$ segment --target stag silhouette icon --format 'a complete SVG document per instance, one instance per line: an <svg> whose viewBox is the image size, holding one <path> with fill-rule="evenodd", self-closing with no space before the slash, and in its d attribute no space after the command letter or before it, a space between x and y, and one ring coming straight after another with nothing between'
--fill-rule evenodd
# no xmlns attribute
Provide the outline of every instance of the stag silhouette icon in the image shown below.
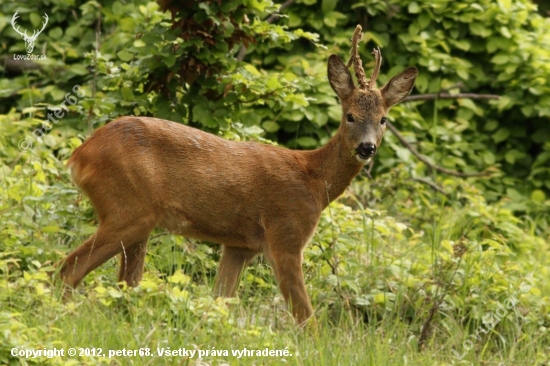
<svg viewBox="0 0 550 366"><path fill-rule="evenodd" d="M47 24L49 19L47 14L45 12L44 17L45 21L40 31L34 30L31 36L27 35L27 29L23 32L19 31L20 26L16 26L16 21L18 17L18 11L12 16L12 21L11 23L14 30L21 35L25 43L25 47L28 54L32 53L37 38L45 28Z"/></svg>

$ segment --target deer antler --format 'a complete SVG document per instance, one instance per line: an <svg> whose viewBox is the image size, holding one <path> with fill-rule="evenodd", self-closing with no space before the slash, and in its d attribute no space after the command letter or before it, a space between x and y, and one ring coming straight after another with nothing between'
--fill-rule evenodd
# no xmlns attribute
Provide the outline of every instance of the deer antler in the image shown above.
<svg viewBox="0 0 550 366"><path fill-rule="evenodd" d="M43 17L45 20L43 23L43 28L39 31L35 30L33 31L33 35L29 37L26 32L27 32L26 28L24 33L23 33L19 30L20 26L16 26L16 23L18 16L19 18L18 11L16 11L12 18L12 22L11 22L13 29L23 37L26 39L29 38L36 38L45 28L48 22L49 18L47 14L45 13Z"/></svg>
<svg viewBox="0 0 550 366"><path fill-rule="evenodd" d="M380 69L380 67L382 59L381 52L379 47L378 47L374 49L372 53L375 57L375 67L372 74L371 75L369 85L369 89L372 89L371 90L376 87L376 82Z"/></svg>
<svg viewBox="0 0 550 366"><path fill-rule="evenodd" d="M352 43L352 47L350 53L350 58L347 64L348 69L353 63L355 73L359 84L359 89L366 89L369 87L369 83L366 78L366 77L358 51L358 44L363 36L362 31L362 27L358 24L351 39Z"/></svg>
<svg viewBox="0 0 550 366"><path fill-rule="evenodd" d="M28 37L26 33L26 29L24 33L20 32L19 29L20 25L19 27L18 25L16 29L16 21L18 17L18 11L15 11L17 12L13 15L11 24L12 24L13 29L22 36L24 37Z"/></svg>
<svg viewBox="0 0 550 366"><path fill-rule="evenodd" d="M45 22L43 22L43 26L41 30L37 32L36 30L34 31L33 36L38 36L45 28L48 22L49 18L47 14L45 13L43 18L45 19Z"/></svg>
<svg viewBox="0 0 550 366"><path fill-rule="evenodd" d="M361 40L363 36L362 31L362 27L359 25L357 25L351 40L352 42L352 47L350 53L350 58L347 64L348 69L352 64L354 67L354 69L360 89L367 90L371 90L376 87L376 82L380 69L382 58L380 48L378 47L374 49L372 53L375 57L375 67L369 81L367 80L358 51L358 44Z"/></svg>

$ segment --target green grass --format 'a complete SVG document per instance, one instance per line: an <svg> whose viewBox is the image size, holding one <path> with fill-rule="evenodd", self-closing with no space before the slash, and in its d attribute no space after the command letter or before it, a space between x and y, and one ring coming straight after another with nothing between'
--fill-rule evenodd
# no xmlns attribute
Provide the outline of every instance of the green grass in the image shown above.
<svg viewBox="0 0 550 366"><path fill-rule="evenodd" d="M44 184L42 172L52 168L35 163L16 169L4 178L5 185L0 191L2 197L27 197L22 204L0 207L3 225L0 236L0 364L105 365L434 365L547 365L550 358L550 319L548 231L535 221L518 219L501 203L488 204L479 190L465 181L447 179L438 182L451 194L442 201L425 184L413 183L406 171L399 167L367 185L356 181L346 194L323 213L317 230L305 253L304 272L317 323L302 329L296 326L278 290L268 265L261 258L244 272L237 299L212 299L211 290L219 257L219 247L161 233L152 235L144 279L137 288L120 288L116 282L118 257L88 275L76 293L64 300L60 283L51 283L46 273L53 262L63 257L94 230L93 212L86 200L80 201L68 182ZM11 354L13 348L34 350L64 348L65 357L26 359ZM518 301L491 329L483 322L515 293ZM194 356L158 356L159 351L184 349L198 351ZM137 350L138 356L117 355L111 358L97 356L99 347L106 357L110 351ZM287 351L288 356L256 356L255 351ZM239 357L232 352L246 349L254 353ZM526 289L525 277L533 272L533 283ZM77 349L77 357L66 356L70 347ZM156 356L139 356L147 349ZM199 361L198 350L205 352ZM21 173L30 178L19 179Z"/></svg>
<svg viewBox="0 0 550 366"><path fill-rule="evenodd" d="M170 284L150 277L143 288L121 290L88 282L81 293L73 294L69 301L63 302L58 286L44 289L44 293L37 295L36 284L44 282L35 280L13 292L9 291L2 295L2 317L8 310L12 314L9 320L1 319L3 333L11 327L13 344L33 349L60 348L92 349L107 356L110 350L148 350L157 356L73 357L43 358L36 360L36 364L77 364L138 365L244 365L387 365L516 364L533 365L548 349L548 339L529 339L528 335L537 328L538 324L530 324L523 328L505 327L506 334L493 334L489 340L474 342L474 350L467 352L461 364L455 356L467 350L455 346L468 336L457 318L440 319L434 324L436 337L431 338L424 350L418 353L418 330L423 323L420 318L408 323L404 322L398 309L375 321L366 321L343 303L330 307L318 303L316 308L317 327L297 328L275 289L252 299L226 301L222 299L214 300L208 296L206 287L190 284ZM231 352L245 350L288 350L288 357L251 356L238 357ZM194 357L157 355L161 349L174 351L181 348L197 351ZM22 359L9 356L9 343L0 348L3 362L16 364ZM221 352L220 356L205 356L199 361L197 350ZM189 292L186 296L176 298L170 286ZM407 303L406 294L398 294L398 302Z"/></svg>

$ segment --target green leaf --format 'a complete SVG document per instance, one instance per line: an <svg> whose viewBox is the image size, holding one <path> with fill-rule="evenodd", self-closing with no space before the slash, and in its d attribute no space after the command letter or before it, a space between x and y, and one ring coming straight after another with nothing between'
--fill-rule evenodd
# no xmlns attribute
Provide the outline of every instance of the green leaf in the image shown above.
<svg viewBox="0 0 550 366"><path fill-rule="evenodd" d="M408 9L409 13L413 14L417 14L420 13L421 10L418 4L418 3L413 1L408 5Z"/></svg>
<svg viewBox="0 0 550 366"><path fill-rule="evenodd" d="M334 121L340 121L342 114L342 108L338 105L333 105L328 108L328 116Z"/></svg>
<svg viewBox="0 0 550 366"><path fill-rule="evenodd" d="M172 54L169 54L163 59L166 66L170 67L171 68L175 63L176 59L176 55Z"/></svg>
<svg viewBox="0 0 550 366"><path fill-rule="evenodd" d="M432 21L428 12L422 12L419 16L417 20L419 25L421 29L426 29L430 23Z"/></svg>
<svg viewBox="0 0 550 366"><path fill-rule="evenodd" d="M31 22L34 27L40 29L43 22L44 22L44 18L41 17L43 16L36 12L31 12L29 16ZM34 32L31 30L28 32L26 32L30 35ZM23 31L22 28L21 31Z"/></svg>
<svg viewBox="0 0 550 366"><path fill-rule="evenodd" d="M513 164L519 159L525 157L525 153L522 152L516 149L510 149L512 150L508 150L505 155L505 159L508 163Z"/></svg>
<svg viewBox="0 0 550 366"><path fill-rule="evenodd" d="M541 203L545 201L546 200L546 196L544 192L541 190L535 189L531 194L531 200Z"/></svg>
<svg viewBox="0 0 550 366"><path fill-rule="evenodd" d="M493 57L491 60L492 63L499 65L508 63L510 59L509 56L501 54Z"/></svg>
<svg viewBox="0 0 550 366"><path fill-rule="evenodd" d="M193 116L193 121L198 122L207 127L213 128L218 126L218 124L214 118L212 112L202 104L197 104L199 105L194 106L192 110Z"/></svg>
<svg viewBox="0 0 550 366"><path fill-rule="evenodd" d="M510 130L507 128L501 128L497 130L497 132L492 135L493 140L497 143L501 142L507 139L510 135Z"/></svg>
<svg viewBox="0 0 550 366"><path fill-rule="evenodd" d="M335 9L338 2L338 0L322 0L322 4L321 6L323 14L327 14L334 10Z"/></svg>
<svg viewBox="0 0 550 366"><path fill-rule="evenodd" d="M245 70L253 74L254 75L259 76L261 75L257 68L250 64L246 64L244 67Z"/></svg>
<svg viewBox="0 0 550 366"><path fill-rule="evenodd" d="M334 11L330 13L325 15L323 19L324 24L328 27L332 28L336 27L337 23L337 19L334 15Z"/></svg>
<svg viewBox="0 0 550 366"><path fill-rule="evenodd" d="M41 228L41 231L44 233L56 233L60 231L60 227L57 225L53 225L51 226L45 226Z"/></svg>
<svg viewBox="0 0 550 366"><path fill-rule="evenodd" d="M477 36L486 37L491 36L492 32L489 28L485 27L486 22L479 22L476 21L469 23L469 26L471 33Z"/></svg>
<svg viewBox="0 0 550 366"><path fill-rule="evenodd" d="M81 64L74 64L73 66L72 64L70 71L78 75L87 75L89 74L89 70L87 69L85 65Z"/></svg>
<svg viewBox="0 0 550 366"><path fill-rule="evenodd" d="M530 105L526 105L526 106L521 107L521 110L524 115L524 116L529 117L533 114L534 106Z"/></svg>
<svg viewBox="0 0 550 366"><path fill-rule="evenodd" d="M522 195L515 189L511 188L507 188L506 191L507 194L512 200L517 201L523 201L524 199L523 195Z"/></svg>
<svg viewBox="0 0 550 366"><path fill-rule="evenodd" d="M467 40L454 40L453 43L456 47L464 51L468 51L471 47L471 45L469 41Z"/></svg>
<svg viewBox="0 0 550 366"><path fill-rule="evenodd" d="M487 150L485 151L483 151L481 155L482 155L483 160L486 164L491 165L495 163L495 155L491 152Z"/></svg>
<svg viewBox="0 0 550 366"><path fill-rule="evenodd" d="M54 39L58 40L59 39L63 36L63 32L61 28L59 27L55 27L49 32L49 36Z"/></svg>
<svg viewBox="0 0 550 366"><path fill-rule="evenodd" d="M274 133L278 131L280 129L280 125L275 122L271 121L267 121L262 124L262 128L268 132L270 133Z"/></svg>
<svg viewBox="0 0 550 366"><path fill-rule="evenodd" d="M124 99L128 101L134 101L135 99L135 97L132 88L127 86L123 86L121 89L121 93Z"/></svg>
<svg viewBox="0 0 550 366"><path fill-rule="evenodd" d="M276 89L280 87L281 86L277 76L273 75L267 80L266 84L267 88L272 89Z"/></svg>
<svg viewBox="0 0 550 366"><path fill-rule="evenodd" d="M508 96L505 96L501 97L497 104L499 112L500 112L508 108L513 104L513 100L509 97Z"/></svg>
<svg viewBox="0 0 550 366"><path fill-rule="evenodd" d="M140 39L136 39L133 44L134 46L134 47L138 48L143 47L146 45L144 41Z"/></svg>
<svg viewBox="0 0 550 366"><path fill-rule="evenodd" d="M311 137L304 136L297 139L297 143L301 146L304 147L315 147L317 144L317 140Z"/></svg>
<svg viewBox="0 0 550 366"><path fill-rule="evenodd" d="M492 131L496 129L499 125L499 122L495 120L488 120L485 125L484 128L486 131Z"/></svg>
<svg viewBox="0 0 550 366"><path fill-rule="evenodd" d="M117 53L117 55L121 60L126 62L131 60L134 58L134 54L126 50L122 50Z"/></svg>
<svg viewBox="0 0 550 366"><path fill-rule="evenodd" d="M270 2L259 0L244 0L244 3L246 7L252 8L258 11L263 13L268 5L270 4Z"/></svg>

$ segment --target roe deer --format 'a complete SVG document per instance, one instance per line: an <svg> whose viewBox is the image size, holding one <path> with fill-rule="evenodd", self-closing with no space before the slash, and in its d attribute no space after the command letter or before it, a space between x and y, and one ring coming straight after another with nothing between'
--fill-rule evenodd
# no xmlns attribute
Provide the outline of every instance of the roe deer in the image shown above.
<svg viewBox="0 0 550 366"><path fill-rule="evenodd" d="M384 134L386 115L390 107L403 100L412 90L418 69L410 67L393 78L379 90L375 85L381 58L379 50L375 50L376 66L370 80L366 79L356 45L362 37L361 27L357 26L352 41L351 56L347 66L337 55L330 55L328 62L328 79L342 104L343 116L337 134L324 146L314 151L296 151L260 143L229 141L208 133L174 122L146 117L122 117L100 128L74 152L68 163L73 181L89 198L95 209L99 222L98 231L57 265L58 274L67 286L74 287L91 271L117 254L121 254L119 279L131 286L137 285L142 277L149 233L157 226L188 237L219 243L223 248L214 290L216 295L229 297L234 295L241 272L257 254L263 253L272 267L280 289L297 322L303 325L313 312L305 287L302 271L302 252L316 229L322 210L342 193L362 168L375 154ZM355 86L348 68L353 63L360 87Z"/></svg>

